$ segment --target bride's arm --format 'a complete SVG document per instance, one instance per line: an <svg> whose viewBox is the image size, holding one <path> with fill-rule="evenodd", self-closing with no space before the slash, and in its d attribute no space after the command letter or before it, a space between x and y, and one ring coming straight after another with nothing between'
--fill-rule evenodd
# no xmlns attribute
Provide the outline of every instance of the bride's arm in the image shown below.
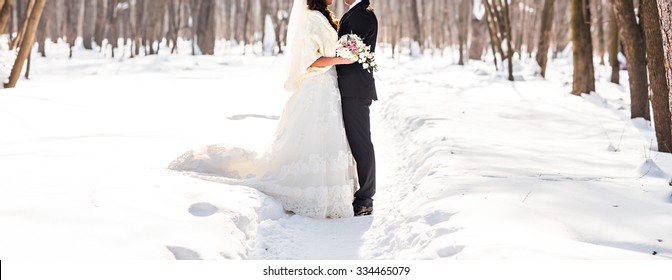
<svg viewBox="0 0 672 280"><path fill-rule="evenodd" d="M352 64L354 62L348 59L340 57L324 57L324 56L319 58L309 66L312 67L326 67L334 65Z"/></svg>

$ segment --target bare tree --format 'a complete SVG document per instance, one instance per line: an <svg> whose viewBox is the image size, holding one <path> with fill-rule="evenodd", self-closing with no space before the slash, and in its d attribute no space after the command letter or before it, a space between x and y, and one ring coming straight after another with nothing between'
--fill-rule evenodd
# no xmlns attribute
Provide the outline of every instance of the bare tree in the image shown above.
<svg viewBox="0 0 672 280"><path fill-rule="evenodd" d="M276 45L278 48L278 53L283 53L283 48L282 48L284 41L284 36L286 36L286 29L288 21L288 15L289 5L282 0L271 1L271 19L274 27L274 31L276 35Z"/></svg>
<svg viewBox="0 0 672 280"><path fill-rule="evenodd" d="M664 53L664 62L666 73L666 78L669 92L668 96L672 96L672 4L670 1L658 0L657 2L658 6L662 36L662 40Z"/></svg>
<svg viewBox="0 0 672 280"><path fill-rule="evenodd" d="M458 65L464 65L466 48L467 44L468 28L468 24L471 18L472 13L470 8L469 1L460 1L459 7L456 13L457 22L458 30L458 53L459 51Z"/></svg>
<svg viewBox="0 0 672 280"><path fill-rule="evenodd" d="M92 42L94 38L95 31L96 13L96 6L97 2L90 0L83 0L84 4L84 16L82 24L82 35L83 45L85 49L92 50Z"/></svg>
<svg viewBox="0 0 672 280"><path fill-rule="evenodd" d="M510 10L511 18L520 18L519 24L516 24L519 28L512 29L512 34L515 33L516 34L515 39L514 50L518 55L520 60L522 56L522 50L523 42L525 37L525 33L532 30L528 30L533 23L529 23L532 11L531 13L530 8L531 0L512 0L512 4L514 4L514 9ZM517 5L518 9L515 8Z"/></svg>
<svg viewBox="0 0 672 280"><path fill-rule="evenodd" d="M131 57L137 56L140 52L140 48L142 44L142 40L143 34L142 33L144 29L143 27L144 11L144 0L136 0L135 4L132 10L131 30L133 38L133 48L131 52Z"/></svg>
<svg viewBox="0 0 672 280"><path fill-rule="evenodd" d="M596 22L595 22L597 30L597 53L600 59L600 65L605 65L604 57L605 51L605 46L604 17L603 4L603 0L595 0L596 6Z"/></svg>
<svg viewBox="0 0 672 280"><path fill-rule="evenodd" d="M555 37L553 41L554 43L554 47L553 58L556 58L559 53L565 50L570 40L570 22L571 12L569 13L566 11L570 11L569 1L557 1L555 4L555 11L554 22L553 26L555 26L554 31Z"/></svg>
<svg viewBox="0 0 672 280"><path fill-rule="evenodd" d="M197 19L199 14L200 9L201 1L197 0L191 0L190 3L189 7L190 13L190 27L191 31L190 33L191 37L192 55L196 55L197 28L199 23Z"/></svg>
<svg viewBox="0 0 672 280"><path fill-rule="evenodd" d="M507 59L508 65L508 78L511 82L514 80L512 62L513 52L511 40L511 26L509 16L509 0L500 1L502 0L495 0L491 3L487 0L482 0L483 5L485 6L488 24L490 29L491 39L494 48L498 49L501 56L502 60ZM506 51L505 53L501 44L506 41Z"/></svg>
<svg viewBox="0 0 672 280"><path fill-rule="evenodd" d="M410 0L411 8L410 12L411 16L411 23L413 26L413 40L422 46L423 39L422 34L422 30L420 20L420 18L418 14L419 11L418 6L419 8L418 0Z"/></svg>
<svg viewBox="0 0 672 280"><path fill-rule="evenodd" d="M669 99L670 91L666 79L666 70L664 64L660 61L665 61L665 57L663 49L663 36L661 30L661 25L657 3L653 1L642 1L642 19L641 23L645 34L646 44L647 65L651 87L651 100L653 112L656 136L659 151L668 153L672 152L672 130L670 116L670 108Z"/></svg>
<svg viewBox="0 0 672 280"><path fill-rule="evenodd" d="M484 49L486 45L486 41L487 37L485 33L487 32L487 26L484 18L478 18L472 15L474 13L469 13L472 14L471 19L471 43L469 49L469 59L480 60Z"/></svg>
<svg viewBox="0 0 672 280"><path fill-rule="evenodd" d="M10 17L12 8L13 0L5 0L1 10L0 11L0 32L4 32L7 27Z"/></svg>
<svg viewBox="0 0 672 280"><path fill-rule="evenodd" d="M532 55L538 51L534 46L538 46L537 40L541 38L537 35L542 32L541 30L540 23L542 22L543 10L543 0L533 0L530 4L529 10L530 9L532 14L531 18L533 22L531 30L527 32L527 36L523 39L526 40L525 45L527 48L528 58L532 58ZM522 26L522 28L529 28L526 26Z"/></svg>
<svg viewBox="0 0 672 280"><path fill-rule="evenodd" d="M59 38L62 38L63 24L63 16L60 15L65 11L64 7L63 0L48 0L45 5L42 16L46 16L47 20L46 26L48 39L53 43L58 43Z"/></svg>
<svg viewBox="0 0 672 280"><path fill-rule="evenodd" d="M47 22L51 13L48 13L47 10L50 3L46 3L41 16L38 24L38 28L36 32L36 41L38 44L38 51L42 57L46 57L46 52L45 45L47 36ZM29 60L30 62L30 57ZM27 73L28 75L28 70Z"/></svg>
<svg viewBox="0 0 672 280"><path fill-rule="evenodd" d="M661 0L657 1L658 7L659 22L660 26L663 58L664 63L657 63L664 65L666 83L668 91L667 95L669 100L670 96L672 96L672 2L668 1ZM665 127L660 129L666 129ZM660 143L659 148L660 150Z"/></svg>
<svg viewBox="0 0 672 280"><path fill-rule="evenodd" d="M592 40L590 30L590 26L591 22L590 17L589 0L571 0L571 22L573 53L573 83L572 94L579 95L585 92L589 94L595 90L595 85L593 59L593 53Z"/></svg>
<svg viewBox="0 0 672 280"><path fill-rule="evenodd" d="M548 51L550 46L554 12L554 0L545 0L544 4L541 29L538 50L537 54L536 59L540 67L540 73L542 77L545 77L547 63L548 57Z"/></svg>
<svg viewBox="0 0 672 280"><path fill-rule="evenodd" d="M20 45L22 41L27 29L27 25L28 21L27 20L30 16L33 7L35 3L35 0L30 0L27 4L26 8L22 10L22 2L19 2L18 8L16 12L17 17L16 19L19 23L17 31L17 35L10 43L10 49L13 49Z"/></svg>
<svg viewBox="0 0 672 280"><path fill-rule="evenodd" d="M251 16L250 16L252 9L252 1L247 0L249 1L245 1L245 8L240 10L243 16L242 29L242 35L243 55L245 55L246 54L247 46L250 42L249 38L250 36L248 27L249 28Z"/></svg>
<svg viewBox="0 0 672 280"><path fill-rule="evenodd" d="M177 42L182 22L181 23L182 1L184 0L172 0L168 4L169 22L168 34L169 38L168 42L172 42L173 47L171 49L171 53L177 53Z"/></svg>
<svg viewBox="0 0 672 280"><path fill-rule="evenodd" d="M163 30L163 23L165 15L165 11L166 7L164 3L156 1L144 1L145 6L142 13L143 14L142 27L142 36L145 48L149 47L149 51L145 50L146 54L151 55L159 54L161 44L160 43L164 35Z"/></svg>
<svg viewBox="0 0 672 280"><path fill-rule="evenodd" d="M119 40L116 10L118 0L108 0L107 6L106 38L107 36L108 43L111 47L111 57L114 58L115 56L115 50L118 46L118 38Z"/></svg>
<svg viewBox="0 0 672 280"><path fill-rule="evenodd" d="M502 30L504 25L501 19L501 13L497 12L496 7L492 5L486 0L482 0L485 9L486 15L486 23L488 27L493 54L495 57L495 67L497 67L497 60L496 55L498 52L502 61L507 57L504 52L502 45L503 39L501 35L505 33Z"/></svg>
<svg viewBox="0 0 672 280"><path fill-rule="evenodd" d="M72 58L72 50L75 45L78 33L79 17L80 10L81 4L80 0L67 0L66 3L66 36L67 42L69 46L69 57Z"/></svg>
<svg viewBox="0 0 672 280"><path fill-rule="evenodd" d="M95 6L96 10L94 34L94 40L99 47L100 47L102 52L103 45L103 41L105 36L107 16L106 18L107 0L96 0L96 4Z"/></svg>
<svg viewBox="0 0 672 280"><path fill-rule="evenodd" d="M394 58L398 50L398 44L401 39L402 29L402 15L403 9L401 5L398 1L393 1L389 3L389 12L391 16L388 18L381 17L382 21L389 21L390 37L389 42L392 48L392 57ZM445 6L442 12L443 18L443 29L448 28L446 23L447 21L447 16L448 12Z"/></svg>
<svg viewBox="0 0 672 280"><path fill-rule="evenodd" d="M650 116L647 78L645 45L642 32L635 16L633 2L630 0L611 0L612 6L620 24L620 33L623 38L624 47L627 60L627 68L629 76L629 80L631 101L631 118L643 118L650 121Z"/></svg>
<svg viewBox="0 0 672 280"><path fill-rule="evenodd" d="M512 60L513 56L513 51L511 41L511 29L512 31L510 20L510 13L509 2L508 0L504 0L504 13L505 21L504 19L505 25L506 34L507 48L507 52L508 50L507 57L508 61L509 77L508 76L509 81L514 81L513 72ZM495 0L498 1L500 0Z"/></svg>
<svg viewBox="0 0 672 280"><path fill-rule="evenodd" d="M619 31L618 20L612 9L610 13L611 17L609 26L609 63L612 69L611 73L611 77L610 81L616 84L620 84L620 67L618 59L619 47L620 38L619 37Z"/></svg>
<svg viewBox="0 0 672 280"><path fill-rule="evenodd" d="M215 19L214 19L216 4L216 0L201 0L200 7L198 15L197 36L197 43L200 50L202 54L210 55L214 54L215 36Z"/></svg>
<svg viewBox="0 0 672 280"><path fill-rule="evenodd" d="M4 88L11 88L15 87L24 63L26 59L31 51L34 41L36 32L39 22L46 0L36 0L31 10L32 10L29 17L27 17L26 23L27 29L26 27L25 37L22 41L17 57L11 71L8 83L4 84Z"/></svg>

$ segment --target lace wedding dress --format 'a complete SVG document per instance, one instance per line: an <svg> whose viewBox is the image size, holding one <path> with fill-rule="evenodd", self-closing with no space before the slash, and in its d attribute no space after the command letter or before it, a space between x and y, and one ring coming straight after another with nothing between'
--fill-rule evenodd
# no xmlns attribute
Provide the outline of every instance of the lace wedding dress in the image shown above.
<svg viewBox="0 0 672 280"><path fill-rule="evenodd" d="M340 218L353 216L352 202L354 193L357 189L356 169L345 133L336 71L334 67L308 67L320 56L335 56L337 34L323 14L306 9L300 11L304 17L301 34L293 34L294 48L288 55L293 56L286 88L293 92L285 107L277 127L271 148L263 155L259 156L255 153L239 147L210 146L203 149L187 152L170 164L170 169L209 174L227 178L228 182L251 186L280 201L286 210L305 216L319 218ZM292 10L292 17L299 18Z"/></svg>

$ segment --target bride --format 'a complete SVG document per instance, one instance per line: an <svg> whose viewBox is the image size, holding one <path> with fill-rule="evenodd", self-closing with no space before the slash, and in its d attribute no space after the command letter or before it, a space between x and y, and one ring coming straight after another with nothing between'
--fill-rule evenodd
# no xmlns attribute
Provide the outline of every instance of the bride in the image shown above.
<svg viewBox="0 0 672 280"><path fill-rule="evenodd" d="M284 88L293 93L285 106L277 127L272 145L266 153L260 156L243 148L214 146L188 152L171 163L169 169L209 174L231 179L229 182L251 186L280 201L285 209L300 215L318 218L340 218L353 216L353 196L357 188L355 165L345 133L336 71L334 65L351 64L350 60L336 56L335 52L338 39L336 21L327 6L332 4L333 0L295 0L290 16L287 39L288 76Z"/></svg>

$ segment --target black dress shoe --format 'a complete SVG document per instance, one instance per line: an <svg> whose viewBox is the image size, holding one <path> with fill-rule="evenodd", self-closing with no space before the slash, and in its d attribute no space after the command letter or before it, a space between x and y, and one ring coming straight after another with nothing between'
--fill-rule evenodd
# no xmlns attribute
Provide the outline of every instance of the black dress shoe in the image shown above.
<svg viewBox="0 0 672 280"><path fill-rule="evenodd" d="M354 209L354 216L362 216L371 215L373 211L373 207L359 206L355 206Z"/></svg>

